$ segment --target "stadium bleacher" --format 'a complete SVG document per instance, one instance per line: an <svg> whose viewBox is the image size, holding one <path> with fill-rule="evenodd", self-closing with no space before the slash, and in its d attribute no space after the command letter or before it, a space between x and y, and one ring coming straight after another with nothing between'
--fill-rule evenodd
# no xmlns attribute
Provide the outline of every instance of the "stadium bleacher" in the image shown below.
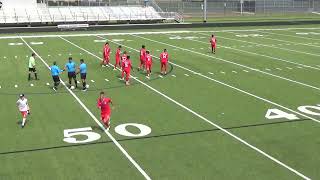
<svg viewBox="0 0 320 180"><path fill-rule="evenodd" d="M0 23L6 24L29 23L45 23L78 22L98 22L121 21L134 21L163 20L174 20L176 17L176 15L172 13L167 13L161 12L156 8L149 6L146 7L142 5L101 6L48 6L45 4L38 3L27 7L15 6L5 6L0 9Z"/></svg>

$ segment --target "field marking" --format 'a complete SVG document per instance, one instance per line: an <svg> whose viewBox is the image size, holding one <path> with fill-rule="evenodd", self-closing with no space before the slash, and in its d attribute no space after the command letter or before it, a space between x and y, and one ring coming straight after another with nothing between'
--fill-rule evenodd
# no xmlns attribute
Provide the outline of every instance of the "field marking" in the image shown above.
<svg viewBox="0 0 320 180"><path fill-rule="evenodd" d="M188 77L190 76L188 74L183 74Z"/></svg>
<svg viewBox="0 0 320 180"><path fill-rule="evenodd" d="M283 59L271 56L265 55L264 54L256 53L244 50L233 48L234 47L222 46L220 44L220 48L221 47L234 50L241 52L255 55L264 57L276 60L285 62L293 64L298 65L309 68L317 70L320 70L320 68L315 67L299 63L290 61L288 60ZM191 40L193 41L205 44L208 44L209 46L209 43L201 41L195 40Z"/></svg>
<svg viewBox="0 0 320 180"><path fill-rule="evenodd" d="M302 66L313 69L318 70L320 70L320 68L315 67L299 63L290 61L288 60L283 59L275 57L262 54L252 52L244 50L238 49L232 47L224 46L219 46L227 49L230 49L245 53L250 54L251 54L264 57L269 58L275 60L282 61L288 63ZM203 43L205 42L197 41ZM207 44L209 43L204 43Z"/></svg>
<svg viewBox="0 0 320 180"><path fill-rule="evenodd" d="M270 47L283 50L288 51L289 51L302 54L306 54L308 55L320 57L320 54L315 54L302 51L295 50L286 48L278 47L273 45L269 45L265 44L257 43L249 41L242 40L229 38L221 36L217 36L217 37L230 40L236 41L243 42L251 44L257 44L255 45L259 44L266 47ZM225 32L228 33L236 34L237 33L231 32ZM203 34L201 33L200 33L198 34Z"/></svg>
<svg viewBox="0 0 320 180"><path fill-rule="evenodd" d="M281 34L269 32L264 31L261 33L272 34L282 36L292 37L296 38L305 39L313 40L317 40L319 39L315 39L307 37L297 36L285 34ZM260 32L259 30L258 32Z"/></svg>
<svg viewBox="0 0 320 180"><path fill-rule="evenodd" d="M260 37L257 39L269 39L270 40L282 42L295 44L307 46L316 47L320 47L320 46L309 44L311 43L302 43L290 41L279 39L270 38L266 37ZM280 46L283 44L279 44Z"/></svg>
<svg viewBox="0 0 320 180"><path fill-rule="evenodd" d="M230 85L223 82L209 77L204 75L201 73L196 72L183 66L177 64L170 61L169 60L169 64L171 64L184 70L200 76L207 79L215 82L224 86L226 86L235 90L243 93L253 97L257 99L259 99L263 101L279 107L285 109L289 111L297 114L312 120L318 123L320 123L320 120L310 117L297 111L295 111L291 109L284 106L261 97L250 93L246 91L240 89ZM129 49L133 50L137 52L141 52L138 50L133 48L126 45L115 42L109 39L109 41L115 44L120 45ZM78 46L81 49L85 51L93 56L97 57L98 59L102 59L100 58L94 54ZM100 36L96 36L106 40L108 40L105 38ZM244 72L249 73L249 71L245 70L243 70ZM152 57L157 58L156 56L152 55ZM211 72L209 72L209 74L212 73L213 76L213 73Z"/></svg>
<svg viewBox="0 0 320 180"><path fill-rule="evenodd" d="M250 148L263 155L269 159L275 162L283 167L287 169L306 180L311 180L310 178L306 176L277 159L263 151L237 136L220 126L216 124L184 105L175 100L163 93L154 88L140 80L135 78L132 78L135 80L148 88L153 91L182 108L196 116L214 126L222 131ZM62 38L63 39L67 42L95 57L99 60L101 60L101 58L100 57L85 49L66 39ZM138 51L137 49L131 48L133 50ZM106 39L100 36L96 36L104 39ZM222 82L215 80L214 81L222 83ZM303 114L302 114L305 118L307 116ZM205 75L199 74L200 76L204 76ZM108 40L112 42L114 41ZM116 45L117 43L114 42ZM117 70L121 71L120 69ZM233 87L229 85L228 85L228 86ZM226 85L227 84L223 83L224 84ZM289 110L292 111L294 110Z"/></svg>
<svg viewBox="0 0 320 180"><path fill-rule="evenodd" d="M48 38L67 37L83 37L94 36L101 35L99 36L108 35L130 35L135 34L139 35L154 34L164 34L181 33L205 32L204 33L210 32L211 33L213 31L152 31L154 32L146 31L142 31L140 32L132 32L112 33L88 33L82 34L84 33L74 34L56 34L36 35L32 35L12 36L0 36L0 39L11 39L30 38ZM241 29L233 29L214 31L217 32L238 32L257 31L280 31L299 30L319 30L320 28L266 28L264 29L251 29L247 30Z"/></svg>
<svg viewBox="0 0 320 180"><path fill-rule="evenodd" d="M158 41L143 37L135 35L132 35L132 36L147 40L161 44L162 44L176 48L180 49L184 51L188 51L188 52L211 58L211 59L215 59L221 61L238 66L255 71L260 73L274 77L291 82L307 87L318 90L320 90L320 88L318 87L313 86L299 81L294 80L284 77L270 73L254 68L241 64L231 61L216 57L201 53L200 53L196 51L191 50L180 47L166 43Z"/></svg>
<svg viewBox="0 0 320 180"><path fill-rule="evenodd" d="M151 180L151 178L149 176L140 166L127 152L121 145L108 131L95 116L86 106L78 97L74 92L72 92L62 80L60 80L63 85L66 89L76 100L89 115L98 125L107 135L119 149L127 158L138 170L147 180ZM50 70L50 67L46 62L30 45L21 37L21 39L25 44L32 52L36 54L46 67Z"/></svg>

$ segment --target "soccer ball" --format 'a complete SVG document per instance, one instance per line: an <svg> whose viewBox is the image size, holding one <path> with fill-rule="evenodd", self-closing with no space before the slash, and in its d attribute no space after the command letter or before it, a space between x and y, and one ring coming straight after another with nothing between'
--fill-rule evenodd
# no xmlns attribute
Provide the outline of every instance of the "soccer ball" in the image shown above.
<svg viewBox="0 0 320 180"><path fill-rule="evenodd" d="M89 88L89 84L87 84L86 86L87 90Z"/></svg>
<svg viewBox="0 0 320 180"><path fill-rule="evenodd" d="M73 86L71 86L70 89L73 90L76 88Z"/></svg>

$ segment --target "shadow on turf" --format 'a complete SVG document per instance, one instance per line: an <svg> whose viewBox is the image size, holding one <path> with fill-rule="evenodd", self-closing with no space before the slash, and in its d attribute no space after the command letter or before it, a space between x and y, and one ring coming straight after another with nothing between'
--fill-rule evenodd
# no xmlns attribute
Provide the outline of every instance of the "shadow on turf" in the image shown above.
<svg viewBox="0 0 320 180"><path fill-rule="evenodd" d="M112 143L112 141L100 141L102 142L97 142L84 144L64 145L58 146L39 148L23 150L20 150L4 152L0 152L0 156L3 155L13 154L31 152L43 151L47 150L58 149L75 147L84 146L96 145L101 144L105 144ZM181 132L166 134L150 136L135 138L119 139L116 141L121 142L134 140L158 138L174 136L187 135L198 133L220 131L220 129L214 128L216 129L212 129L193 131ZM278 122L264 123L247 125L231 127L230 127L223 128L227 130L246 128L255 127L257 127L269 125L279 124L296 122L307 121L311 119L300 119L298 120L282 121ZM101 130L102 133L104 131L98 126L92 126L93 129L97 130Z"/></svg>

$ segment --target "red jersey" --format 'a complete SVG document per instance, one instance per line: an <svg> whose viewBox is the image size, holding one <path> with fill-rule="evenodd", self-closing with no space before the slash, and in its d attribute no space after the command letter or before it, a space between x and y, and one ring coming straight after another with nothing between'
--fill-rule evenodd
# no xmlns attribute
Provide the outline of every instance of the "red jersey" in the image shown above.
<svg viewBox="0 0 320 180"><path fill-rule="evenodd" d="M163 52L160 54L160 58L161 62L167 62L168 60L168 56L169 56L167 52Z"/></svg>
<svg viewBox="0 0 320 180"><path fill-rule="evenodd" d="M128 59L126 59L126 60L122 62L122 68L126 71L130 71L132 67L132 64L130 60Z"/></svg>
<svg viewBox="0 0 320 180"><path fill-rule="evenodd" d="M146 49L142 48L140 50L140 60L145 60L146 56Z"/></svg>
<svg viewBox="0 0 320 180"><path fill-rule="evenodd" d="M100 97L97 101L97 105L101 110L101 114L110 114L111 110L110 109L110 105L108 105L112 102L110 98L106 98L106 97L102 99Z"/></svg>
<svg viewBox="0 0 320 180"><path fill-rule="evenodd" d="M116 51L116 60L120 60L121 54L121 49L119 47Z"/></svg>
<svg viewBox="0 0 320 180"><path fill-rule="evenodd" d="M213 45L217 44L216 43L216 39L217 38L213 37L210 39L210 43Z"/></svg>
<svg viewBox="0 0 320 180"><path fill-rule="evenodd" d="M146 57L146 64L151 65L152 63L152 56L149 54L147 54Z"/></svg>
<svg viewBox="0 0 320 180"><path fill-rule="evenodd" d="M111 49L110 49L109 45L105 45L104 48L104 55L105 55L109 56L110 54Z"/></svg>

